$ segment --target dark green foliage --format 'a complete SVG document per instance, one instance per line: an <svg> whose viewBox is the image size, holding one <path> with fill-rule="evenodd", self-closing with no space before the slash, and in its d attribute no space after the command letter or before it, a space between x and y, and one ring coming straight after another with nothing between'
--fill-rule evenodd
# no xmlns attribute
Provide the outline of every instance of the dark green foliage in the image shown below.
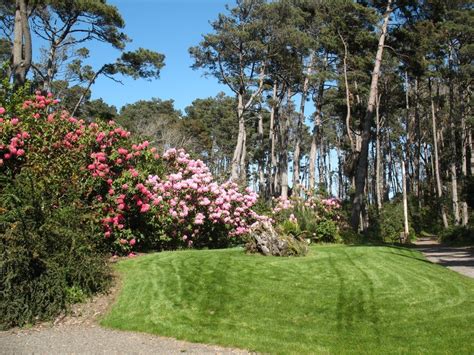
<svg viewBox="0 0 474 355"><path fill-rule="evenodd" d="M334 221L328 219L322 220L318 223L315 233L316 235L312 238L319 242L325 242L330 243L341 242L340 237L337 225Z"/></svg>
<svg viewBox="0 0 474 355"><path fill-rule="evenodd" d="M321 212L322 210L318 211L301 206L297 206L294 210L294 215L298 222L299 227L304 234L306 238L310 238L313 242L338 243L342 241L339 232L339 227L335 221L322 213Z"/></svg>
<svg viewBox="0 0 474 355"><path fill-rule="evenodd" d="M362 244L366 242L366 241L363 235L356 232L351 228L348 226L343 227L345 228L341 228L340 233L341 238L344 244Z"/></svg>
<svg viewBox="0 0 474 355"><path fill-rule="evenodd" d="M403 204L399 199L392 202L384 204L381 211L379 213L374 209L371 213L371 221L370 238L389 243L396 243L401 242L401 235L404 230L404 225ZM414 231L410 229L410 238L414 237Z"/></svg>
<svg viewBox="0 0 474 355"><path fill-rule="evenodd" d="M462 197L463 197L470 208L474 208L474 176L469 176L465 178L465 180L462 193L463 191Z"/></svg>
<svg viewBox="0 0 474 355"><path fill-rule="evenodd" d="M455 245L470 245L474 246L474 228L471 226L454 226L444 230L440 233L439 238L440 242L444 244Z"/></svg>
<svg viewBox="0 0 474 355"><path fill-rule="evenodd" d="M298 224L293 222L289 220L284 220L283 222L278 225L278 229L279 229L285 234L289 234L295 236L302 234L301 228Z"/></svg>
<svg viewBox="0 0 474 355"><path fill-rule="evenodd" d="M81 202L67 199L55 203L49 198L47 190L41 187L41 183L24 174L19 174L13 183L2 187L2 199L0 209L0 315L0 328L9 328L52 318L67 308L68 304L82 300L86 297L106 289L110 280L110 274L104 252L99 245L98 234L91 215Z"/></svg>
<svg viewBox="0 0 474 355"><path fill-rule="evenodd" d="M82 108L83 112L84 112L83 117L89 119L105 121L114 120L117 115L117 110L115 106L106 104L102 99L97 99L95 100L91 100L85 102Z"/></svg>
<svg viewBox="0 0 474 355"><path fill-rule="evenodd" d="M443 226L441 221L439 217L440 213L439 214L440 206L439 200L434 194L426 198L423 204L419 204L418 198L416 196L412 196L409 200L409 207L410 217L412 221L411 225L412 225L414 229L417 234L424 232L432 234L437 234L443 230Z"/></svg>
<svg viewBox="0 0 474 355"><path fill-rule="evenodd" d="M193 151L207 164L213 173L220 176L223 180L227 178L228 169L227 168L232 158L233 151L235 147L236 135L238 128L235 110L236 102L235 98L228 97L224 93L220 93L215 97L211 97L204 99L197 99L193 101L191 105L185 108L186 115L181 122L181 129L187 136L194 137Z"/></svg>
<svg viewBox="0 0 474 355"><path fill-rule="evenodd" d="M157 147L161 150L165 150L170 147L182 147L182 143L187 140L187 135L179 129L179 124L181 112L175 109L173 100L162 100L155 97L150 100L140 100L134 103L126 105L121 109L120 114L117 118L117 122L127 129L143 139L149 139L151 144Z"/></svg>
<svg viewBox="0 0 474 355"><path fill-rule="evenodd" d="M135 79L144 78L150 80L152 78L159 79L160 71L163 68L165 56L162 54L144 48L140 48L135 51L124 52L119 59L115 63L107 66L106 73L110 75L118 74L127 75Z"/></svg>

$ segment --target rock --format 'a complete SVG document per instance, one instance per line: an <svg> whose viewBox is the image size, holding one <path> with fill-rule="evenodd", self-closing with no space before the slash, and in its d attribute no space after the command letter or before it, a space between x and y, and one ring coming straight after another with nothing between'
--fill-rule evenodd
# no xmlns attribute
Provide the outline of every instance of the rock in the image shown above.
<svg viewBox="0 0 474 355"><path fill-rule="evenodd" d="M270 222L261 222L251 230L249 240L246 246L246 250L251 253L260 253L267 256L271 255L274 256L304 256L308 251L308 247L306 241L303 239L289 235L281 234L277 232Z"/></svg>

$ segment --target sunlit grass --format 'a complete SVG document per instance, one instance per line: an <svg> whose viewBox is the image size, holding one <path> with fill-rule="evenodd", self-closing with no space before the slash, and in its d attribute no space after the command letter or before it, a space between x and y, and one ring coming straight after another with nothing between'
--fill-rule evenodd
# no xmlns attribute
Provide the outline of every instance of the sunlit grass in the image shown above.
<svg viewBox="0 0 474 355"><path fill-rule="evenodd" d="M428 262L416 251L398 248L363 246L322 246L312 247L308 256L301 258L283 258L246 255L241 249L197 251L164 252L121 262L116 266L123 277L123 289L116 304L102 322L104 326L152 333L197 342L209 343L271 353L440 353L465 354L474 353L474 281L442 267Z"/></svg>

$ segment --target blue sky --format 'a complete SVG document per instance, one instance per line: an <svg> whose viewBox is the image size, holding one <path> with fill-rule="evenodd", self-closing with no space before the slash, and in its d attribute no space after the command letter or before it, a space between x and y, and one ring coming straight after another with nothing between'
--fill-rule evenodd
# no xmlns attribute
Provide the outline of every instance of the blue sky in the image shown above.
<svg viewBox="0 0 474 355"><path fill-rule="evenodd" d="M104 77L99 78L92 89L92 98L103 98L106 102L119 108L125 104L155 97L163 99L174 99L175 107L182 110L191 103L194 99L214 96L221 91L229 93L228 89L213 77L205 78L203 70L192 70L190 67L193 62L188 53L188 47L199 44L203 34L213 31L209 23L217 18L218 13L224 12L226 3L233 4L233 1L214 0L108 0L110 4L117 6L126 23L124 31L133 41L127 46L126 50L133 50L139 47L147 48L165 54L165 66L161 72L161 78L152 82L123 78L124 86ZM108 45L89 42L88 47L91 52L90 62L96 69L104 63L112 61L121 54Z"/></svg>

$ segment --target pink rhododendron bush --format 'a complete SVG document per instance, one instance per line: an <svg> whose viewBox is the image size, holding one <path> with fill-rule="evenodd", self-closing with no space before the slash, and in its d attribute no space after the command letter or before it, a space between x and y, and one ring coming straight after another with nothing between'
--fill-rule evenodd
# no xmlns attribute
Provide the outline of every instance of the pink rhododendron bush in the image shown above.
<svg viewBox="0 0 474 355"><path fill-rule="evenodd" d="M67 112L56 109L57 101L51 97L37 93L33 99L25 101L13 114L0 107L0 170L7 179L1 184L8 184L20 176L29 175L32 181L39 182L49 190L48 202L55 208L67 203L80 205L90 210L90 219L97 227L97 234L114 252L131 254L140 248L167 249L192 246L203 247L221 247L231 244L248 232L251 225L262 218L251 210L258 196L249 190L241 191L234 183L217 184L202 161L192 159L184 151L171 149L161 157L147 141L135 142L128 132L113 122L103 123L90 123L70 117Z"/></svg>
<svg viewBox="0 0 474 355"><path fill-rule="evenodd" d="M151 211L151 215L155 218L154 222L163 229L163 235L175 241L189 245L218 247L227 245L232 238L237 239L249 232L251 225L264 218L255 213L252 209L257 199L257 194L247 189L241 192L237 185L231 182L220 184L214 182L212 176L207 167L202 161L190 159L189 155L182 150L170 149L162 156L167 172L162 178L156 175L150 175L143 186L141 183L138 187L147 198L144 202L138 201L143 209Z"/></svg>

